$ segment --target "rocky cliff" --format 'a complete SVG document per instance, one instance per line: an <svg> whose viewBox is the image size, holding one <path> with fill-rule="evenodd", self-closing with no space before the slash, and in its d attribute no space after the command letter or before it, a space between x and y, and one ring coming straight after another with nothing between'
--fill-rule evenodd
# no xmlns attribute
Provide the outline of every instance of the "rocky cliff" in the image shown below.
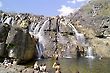
<svg viewBox="0 0 110 73"><path fill-rule="evenodd" d="M50 57L55 53L57 52L60 56L68 58L77 56L76 55L76 47L79 46L81 51L83 48L86 52L89 46L90 47L94 50L94 54L98 56L109 57L110 57L110 24L110 11L109 13L110 7L110 1L108 0L96 0L98 1L93 0L88 3L88 4L84 6L75 13L65 17L58 17L60 16L50 17L38 16L29 14L15 13L10 13L2 12L1 10L0 17L0 56L3 57L8 57L17 59L21 61L25 61L37 58L46 57Z"/></svg>
<svg viewBox="0 0 110 73"><path fill-rule="evenodd" d="M83 26L83 27L79 27L79 25L77 25L76 24L77 30L78 28L80 32L84 33L86 37L87 37L91 44L93 48L99 56L100 55L101 55L105 57L110 57L110 41L109 43L110 39L110 1L108 0L91 0L88 4L83 6L83 7L79 9L79 11L74 14L71 14L71 15L66 18L68 18L72 21L70 22L74 24L76 23L77 24L77 20L80 25L81 26Z"/></svg>

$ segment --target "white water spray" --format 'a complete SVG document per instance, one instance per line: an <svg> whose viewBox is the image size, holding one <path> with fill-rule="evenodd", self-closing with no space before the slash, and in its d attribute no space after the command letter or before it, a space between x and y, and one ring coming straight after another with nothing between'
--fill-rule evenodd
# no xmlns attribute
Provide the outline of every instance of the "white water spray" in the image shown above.
<svg viewBox="0 0 110 73"><path fill-rule="evenodd" d="M88 47L87 51L87 55L86 58L89 58L94 59L96 57L93 56L93 52L91 47Z"/></svg>
<svg viewBox="0 0 110 73"><path fill-rule="evenodd" d="M75 32L75 36L77 41L86 46L88 43L86 45L85 40L84 34L78 32L74 26L70 23L65 23L68 24L69 27L71 27L73 32ZM93 53L92 46L91 48L88 44L87 48L88 46L87 53L87 54L86 58L89 58L94 59L95 57L94 58Z"/></svg>
<svg viewBox="0 0 110 73"><path fill-rule="evenodd" d="M43 36L44 30L46 27L45 26L49 20L48 18L42 25L40 28L41 22L38 23L34 29L34 30L29 32L31 36L33 36L37 39L38 39L36 46L36 47L38 54L38 59L41 59L41 57L43 54L45 41ZM32 29L31 27L30 31Z"/></svg>
<svg viewBox="0 0 110 73"><path fill-rule="evenodd" d="M38 52L38 59L41 59L41 57L43 54L45 41L43 36L44 30L46 24L49 20L49 19L45 21L37 35L35 35L37 39L38 36L39 41L38 39L38 44L36 44L37 47L36 48Z"/></svg>

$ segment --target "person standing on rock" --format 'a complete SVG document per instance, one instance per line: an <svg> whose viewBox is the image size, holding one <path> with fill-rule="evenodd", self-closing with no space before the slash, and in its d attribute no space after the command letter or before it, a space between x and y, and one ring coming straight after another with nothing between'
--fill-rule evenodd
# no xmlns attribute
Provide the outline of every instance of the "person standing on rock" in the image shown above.
<svg viewBox="0 0 110 73"><path fill-rule="evenodd" d="M78 45L76 48L77 59L78 58L82 57L81 56L80 50Z"/></svg>
<svg viewBox="0 0 110 73"><path fill-rule="evenodd" d="M58 52L55 51L54 57L56 61L57 60L58 60L59 57Z"/></svg>
<svg viewBox="0 0 110 73"><path fill-rule="evenodd" d="M60 64L61 63L55 62L52 67L56 69L54 70L60 70Z"/></svg>
<svg viewBox="0 0 110 73"><path fill-rule="evenodd" d="M3 65L8 66L8 60L9 59L5 58L3 64Z"/></svg>
<svg viewBox="0 0 110 73"><path fill-rule="evenodd" d="M43 66L43 72L46 72L46 69L47 67L45 63Z"/></svg>
<svg viewBox="0 0 110 73"><path fill-rule="evenodd" d="M61 67L60 69L60 64L61 63L55 62L52 67L55 69L55 73L61 73L61 69L60 71Z"/></svg>

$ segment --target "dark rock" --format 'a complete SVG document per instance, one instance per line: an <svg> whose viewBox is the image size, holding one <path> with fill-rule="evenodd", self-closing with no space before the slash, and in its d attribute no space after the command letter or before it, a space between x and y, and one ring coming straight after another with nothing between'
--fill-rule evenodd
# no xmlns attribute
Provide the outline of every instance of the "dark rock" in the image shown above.
<svg viewBox="0 0 110 73"><path fill-rule="evenodd" d="M1 24L0 27L0 55L1 57L5 57L6 56L5 51L6 53L6 48L5 50L6 47L6 43L5 45L6 41L7 38L8 34L8 33L10 29L10 26L7 24Z"/></svg>
<svg viewBox="0 0 110 73"><path fill-rule="evenodd" d="M7 55L12 58L16 58L18 62L19 60L20 64L22 60L22 63L24 60L24 62L32 59L33 58L34 58L35 53L36 49L35 51L35 44L36 46L35 39L34 41L32 37L31 39L30 33L29 35L28 29L15 28L11 28L11 29L8 35L6 42L8 45L7 46L7 50L9 54Z"/></svg>

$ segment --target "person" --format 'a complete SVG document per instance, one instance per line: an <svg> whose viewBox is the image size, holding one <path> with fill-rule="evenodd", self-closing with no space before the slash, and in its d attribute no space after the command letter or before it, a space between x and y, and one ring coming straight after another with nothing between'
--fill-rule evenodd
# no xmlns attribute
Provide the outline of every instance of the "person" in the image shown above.
<svg viewBox="0 0 110 73"><path fill-rule="evenodd" d="M61 73L61 71L57 69L56 68L55 73Z"/></svg>
<svg viewBox="0 0 110 73"><path fill-rule="evenodd" d="M81 56L83 56L84 58L85 52L85 51L83 47L82 46L82 50L80 50Z"/></svg>
<svg viewBox="0 0 110 73"><path fill-rule="evenodd" d="M58 56L58 52L55 52L54 56L56 61L57 59L58 61L59 54Z"/></svg>
<svg viewBox="0 0 110 73"><path fill-rule="evenodd" d="M76 71L76 73L79 73L79 71Z"/></svg>
<svg viewBox="0 0 110 73"><path fill-rule="evenodd" d="M46 68L47 68L45 63L43 66L43 71L46 72Z"/></svg>
<svg viewBox="0 0 110 73"><path fill-rule="evenodd" d="M37 70L39 70L38 62L36 61L34 65L34 69Z"/></svg>
<svg viewBox="0 0 110 73"><path fill-rule="evenodd" d="M43 72L43 65L41 64L39 68L40 68L40 72Z"/></svg>
<svg viewBox="0 0 110 73"><path fill-rule="evenodd" d="M8 59L6 57L3 62L3 65L8 66Z"/></svg>
<svg viewBox="0 0 110 73"><path fill-rule="evenodd" d="M78 45L76 48L77 53L76 51L77 57L77 58L81 57L81 55L80 50Z"/></svg>
<svg viewBox="0 0 110 73"><path fill-rule="evenodd" d="M3 64L3 65L7 67L10 66L11 68L12 65L9 59L5 58Z"/></svg>
<svg viewBox="0 0 110 73"><path fill-rule="evenodd" d="M17 65L17 62L15 58L13 61L13 65Z"/></svg>
<svg viewBox="0 0 110 73"><path fill-rule="evenodd" d="M58 70L60 70L60 63L56 62L55 62L52 67Z"/></svg>

